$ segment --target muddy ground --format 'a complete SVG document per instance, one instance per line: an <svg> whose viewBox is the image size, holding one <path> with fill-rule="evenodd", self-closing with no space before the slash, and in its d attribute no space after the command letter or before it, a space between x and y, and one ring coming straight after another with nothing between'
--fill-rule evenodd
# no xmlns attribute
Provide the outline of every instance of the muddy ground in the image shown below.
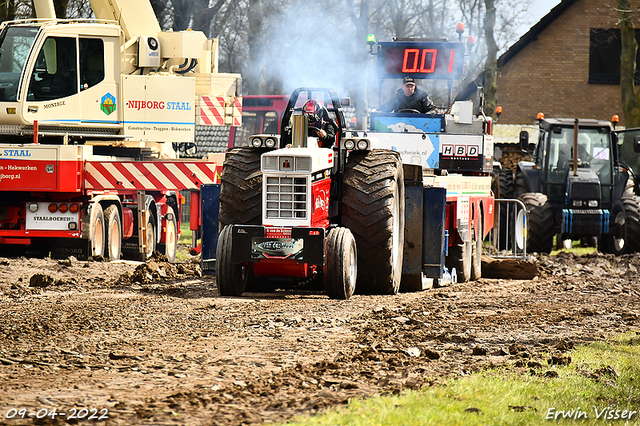
<svg viewBox="0 0 640 426"><path fill-rule="evenodd" d="M321 293L303 289L249 294L241 298L219 298L213 276L202 276L198 262L169 265L160 256L145 264L41 259L0 259L0 423L18 424L75 422L68 418L77 415L109 416L104 424L201 424L230 425L285 421L297 415L315 413L355 398L434 386L450 377L468 374L490 366L503 365L518 372L554 378L554 364L570 361L563 354L577 344L636 329L640 308L638 276L640 256L565 255L537 260L539 275L534 280L482 279L477 282L394 296L355 296L349 301L330 300ZM39 421L33 418L56 409L57 416Z"/></svg>

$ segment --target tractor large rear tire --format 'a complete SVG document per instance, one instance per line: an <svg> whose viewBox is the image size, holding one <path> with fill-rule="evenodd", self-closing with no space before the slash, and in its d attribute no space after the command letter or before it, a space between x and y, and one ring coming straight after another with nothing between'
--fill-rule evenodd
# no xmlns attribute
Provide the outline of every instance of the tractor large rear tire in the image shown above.
<svg viewBox="0 0 640 426"><path fill-rule="evenodd" d="M330 229L327 237L326 250L326 257L327 261L326 272L324 276L324 285L325 291L330 298L347 300L353 295L356 286L357 270L357 253L355 240L349 229L342 227Z"/></svg>
<svg viewBox="0 0 640 426"><path fill-rule="evenodd" d="M262 173L260 169L261 154L266 150L250 147L232 148L226 155L221 176L220 209L219 213L220 231L228 224L261 225L262 201Z"/></svg>
<svg viewBox="0 0 640 426"><path fill-rule="evenodd" d="M614 205L610 219L612 223L618 230L617 235L604 235L599 240L600 244L599 249L606 253L612 253L616 255L627 254L636 252L640 250L640 197L636 196L622 196Z"/></svg>
<svg viewBox="0 0 640 426"><path fill-rule="evenodd" d="M524 173L520 172L516 172L515 187L515 191L514 198L516 198L523 194L527 192L530 192Z"/></svg>
<svg viewBox="0 0 640 426"><path fill-rule="evenodd" d="M228 225L223 228L219 237L216 254L216 279L219 292L221 296L233 296L237 297L242 295L245 290L247 283L242 264L234 264L232 257L232 225Z"/></svg>
<svg viewBox="0 0 640 426"><path fill-rule="evenodd" d="M527 246L527 251L549 254L553 248L554 226L554 215L550 204L546 195L539 193L525 193L520 195L519 199L523 202L528 213Z"/></svg>
<svg viewBox="0 0 640 426"><path fill-rule="evenodd" d="M515 195L515 186L514 182L513 171L509 169L501 170L499 176L499 189L498 198L505 199L513 199Z"/></svg>
<svg viewBox="0 0 640 426"><path fill-rule="evenodd" d="M402 273L404 234L404 177L400 156L393 151L383 150L375 150L366 152L351 151L345 169L342 203L342 226L350 229L355 238L358 249L358 266L357 289L358 293L379 294L396 294L399 290Z"/></svg>

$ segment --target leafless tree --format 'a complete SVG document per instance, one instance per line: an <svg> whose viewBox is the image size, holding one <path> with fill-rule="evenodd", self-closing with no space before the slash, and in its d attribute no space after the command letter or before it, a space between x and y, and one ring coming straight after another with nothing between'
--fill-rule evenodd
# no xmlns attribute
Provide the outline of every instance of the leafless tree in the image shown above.
<svg viewBox="0 0 640 426"><path fill-rule="evenodd" d="M497 57L498 47L495 40L494 34L496 15L495 0L485 0L486 13L484 20L484 31L487 47L487 52L484 73L485 112L489 115L493 115L497 102L496 98L497 88Z"/></svg>
<svg viewBox="0 0 640 426"><path fill-rule="evenodd" d="M636 61L638 45L635 35L635 31L634 20L638 20L638 11L632 9L629 0L617 0L618 11L620 20L621 41L622 47L621 55L620 80L621 97L625 123L626 127L640 127L640 93L636 93L635 81L634 77L636 70Z"/></svg>
<svg viewBox="0 0 640 426"><path fill-rule="evenodd" d="M4 21L8 20L12 20L16 18L16 0L6 0L1 2L0 3L0 20Z"/></svg>

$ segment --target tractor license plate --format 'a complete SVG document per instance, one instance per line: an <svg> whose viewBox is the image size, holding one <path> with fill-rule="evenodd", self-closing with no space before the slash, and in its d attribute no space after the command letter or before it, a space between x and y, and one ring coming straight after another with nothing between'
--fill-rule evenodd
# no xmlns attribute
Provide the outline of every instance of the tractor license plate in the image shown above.
<svg viewBox="0 0 640 426"><path fill-rule="evenodd" d="M301 255L304 247L304 239L284 238L260 238L254 237L252 240L252 258L296 258Z"/></svg>

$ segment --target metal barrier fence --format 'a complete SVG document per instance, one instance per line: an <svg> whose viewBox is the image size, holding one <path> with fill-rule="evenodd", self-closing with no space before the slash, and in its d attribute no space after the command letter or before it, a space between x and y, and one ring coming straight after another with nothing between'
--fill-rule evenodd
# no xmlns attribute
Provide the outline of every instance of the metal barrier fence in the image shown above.
<svg viewBox="0 0 640 426"><path fill-rule="evenodd" d="M527 255L526 249L527 215L526 207L523 202L517 199L495 199L495 203L494 226L489 236L489 255L496 258L519 258L526 259Z"/></svg>
<svg viewBox="0 0 640 426"><path fill-rule="evenodd" d="M189 208L191 200L191 191L189 190L183 190L179 193L185 198L185 202L182 207L182 210L181 223L189 223L190 221L190 208Z"/></svg>

